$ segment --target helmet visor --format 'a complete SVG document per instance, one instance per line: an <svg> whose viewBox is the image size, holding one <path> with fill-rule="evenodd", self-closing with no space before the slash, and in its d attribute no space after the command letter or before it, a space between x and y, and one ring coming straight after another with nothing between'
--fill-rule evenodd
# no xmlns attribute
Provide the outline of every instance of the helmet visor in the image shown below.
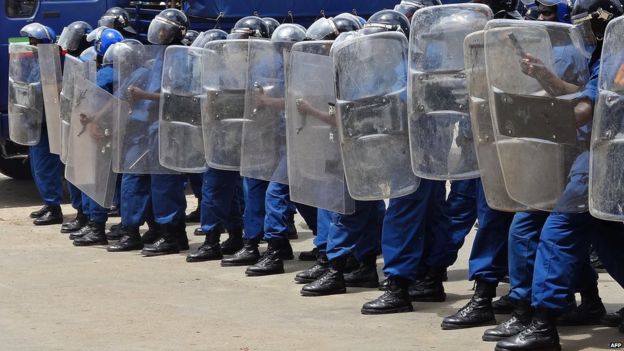
<svg viewBox="0 0 624 351"><path fill-rule="evenodd" d="M325 18L321 18L313 23L308 29L306 33L307 38L314 40L323 40L329 38L333 39L340 34L334 23L329 19Z"/></svg>
<svg viewBox="0 0 624 351"><path fill-rule="evenodd" d="M174 23L160 17L156 17L150 24L149 26L147 38L151 44L160 45L167 45L173 42L177 35L179 30L178 26Z"/></svg>
<svg viewBox="0 0 624 351"><path fill-rule="evenodd" d="M107 16L105 15L100 18L98 22L98 26L102 26L115 29L115 18L117 17L111 16Z"/></svg>
<svg viewBox="0 0 624 351"><path fill-rule="evenodd" d="M83 38L82 39L83 34L79 32L72 28L65 27L62 32L58 41L59 46L66 50L70 51L74 51L79 48Z"/></svg>
<svg viewBox="0 0 624 351"><path fill-rule="evenodd" d="M92 41L98 40L101 35L102 31L108 27L101 26L92 31L87 35L86 40L89 42L94 42Z"/></svg>

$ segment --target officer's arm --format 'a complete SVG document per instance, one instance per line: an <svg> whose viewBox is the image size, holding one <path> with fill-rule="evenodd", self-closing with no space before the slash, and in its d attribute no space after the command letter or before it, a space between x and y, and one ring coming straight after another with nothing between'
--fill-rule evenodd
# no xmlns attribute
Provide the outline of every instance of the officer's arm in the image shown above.
<svg viewBox="0 0 624 351"><path fill-rule="evenodd" d="M575 117L577 126L582 126L590 122L591 122L593 114L593 105L592 101L588 98L584 98L579 101L575 107Z"/></svg>
<svg viewBox="0 0 624 351"><path fill-rule="evenodd" d="M566 82L546 67L540 59L526 52L520 62L521 70L527 75L534 78L539 82L543 89L553 96L558 96L576 93L581 89L581 86Z"/></svg>

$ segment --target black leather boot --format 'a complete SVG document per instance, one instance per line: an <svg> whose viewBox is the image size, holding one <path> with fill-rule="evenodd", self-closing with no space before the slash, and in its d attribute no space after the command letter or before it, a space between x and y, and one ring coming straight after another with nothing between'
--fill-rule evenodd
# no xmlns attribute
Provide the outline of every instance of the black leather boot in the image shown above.
<svg viewBox="0 0 624 351"><path fill-rule="evenodd" d="M143 234L141 238L142 242L146 245L155 243L156 241L162 237L162 230L161 225L158 224L154 222L148 222L148 230Z"/></svg>
<svg viewBox="0 0 624 351"><path fill-rule="evenodd" d="M374 253L362 258L362 262L360 262L358 268L348 273L344 273L344 279L347 287L354 287L375 288L379 286L379 279L377 271L376 262L376 256Z"/></svg>
<svg viewBox="0 0 624 351"><path fill-rule="evenodd" d="M282 252L285 248L287 243L287 239L269 239L267 249L260 258L257 263L248 267L244 273L248 276L260 276L284 273L284 268L283 261L281 258Z"/></svg>
<svg viewBox="0 0 624 351"><path fill-rule="evenodd" d="M72 220L68 222L63 223L61 227L61 233L69 233L74 232L79 230L83 227L88 223L88 216L87 216L83 213L81 209L78 209L78 211L76 217Z"/></svg>
<svg viewBox="0 0 624 351"><path fill-rule="evenodd" d="M37 218L41 216L46 212L48 211L48 209L49 205L44 205L39 209L34 211L29 214L29 217L33 219Z"/></svg>
<svg viewBox="0 0 624 351"><path fill-rule="evenodd" d="M383 280L378 287L378 290L383 291L388 291L389 289L389 282L387 278Z"/></svg>
<svg viewBox="0 0 624 351"><path fill-rule="evenodd" d="M248 266L257 263L260 257L260 254L258 249L260 238L257 238L243 241L243 248L238 251L233 255L226 257L221 260L221 266L225 267L232 266Z"/></svg>
<svg viewBox="0 0 624 351"><path fill-rule="evenodd" d="M140 233L138 227L130 228L128 227L124 230L124 234L117 243L109 245L106 251L111 252L121 252L126 251L139 250L143 249L144 245L141 239Z"/></svg>
<svg viewBox="0 0 624 351"><path fill-rule="evenodd" d="M492 306L495 314L510 314L514 311L515 305L515 300L509 297L509 294L502 296L497 300L492 302Z"/></svg>
<svg viewBox="0 0 624 351"><path fill-rule="evenodd" d="M109 218L116 217L120 217L120 209L118 206L112 205L108 212L108 216Z"/></svg>
<svg viewBox="0 0 624 351"><path fill-rule="evenodd" d="M528 327L517 334L508 338L503 339L497 342L495 350L498 351L557 351L561 350L558 332L556 328L556 317L551 312L541 311L537 310L531 322Z"/></svg>
<svg viewBox="0 0 624 351"><path fill-rule="evenodd" d="M201 227L199 227L197 228L193 231L193 234L196 236L203 236L206 234L202 231Z"/></svg>
<svg viewBox="0 0 624 351"><path fill-rule="evenodd" d="M303 251L299 254L298 259L302 261L313 261L317 260L319 254L318 247L317 249L316 247L309 251Z"/></svg>
<svg viewBox="0 0 624 351"><path fill-rule="evenodd" d="M178 244L180 251L185 251L189 250L189 241L186 232L186 224L185 222L181 222L179 223L175 223L171 225L171 229L178 243Z"/></svg>
<svg viewBox="0 0 624 351"><path fill-rule="evenodd" d="M281 250L280 251L280 258L283 260L290 260L294 259L294 253L291 245L289 239L288 241L287 239L283 241L283 246Z"/></svg>
<svg viewBox="0 0 624 351"><path fill-rule="evenodd" d="M396 276L387 277L387 286L388 290L383 293L380 297L364 304L361 310L361 314L383 314L407 312L413 311L413 307L409 296L408 287L410 282L406 279Z"/></svg>
<svg viewBox="0 0 624 351"><path fill-rule="evenodd" d="M166 225L161 225L162 236L152 244L145 245L141 253L144 257L149 257L180 253L179 243L177 235L175 231L176 229L172 224L168 224Z"/></svg>
<svg viewBox="0 0 624 351"><path fill-rule="evenodd" d="M219 260L223 258L219 243L220 239L221 232L218 230L214 230L206 233L204 242L198 249L198 250L188 255L186 259L187 262L201 262L213 260Z"/></svg>
<svg viewBox="0 0 624 351"><path fill-rule="evenodd" d="M411 284L409 288L409 293L411 301L420 302L445 302L446 296L443 284L446 269L436 269L430 268L424 278Z"/></svg>
<svg viewBox="0 0 624 351"><path fill-rule="evenodd" d="M243 229L234 229L228 232L229 237L221 244L221 253L225 255L231 255L235 253L243 247Z"/></svg>
<svg viewBox="0 0 624 351"><path fill-rule="evenodd" d="M446 330L455 329L468 328L487 325L495 325L496 322L492 306L492 299L496 294L496 289L497 283L492 283L481 281L477 281L475 292L470 301L455 314L444 319L441 325L442 329Z"/></svg>
<svg viewBox="0 0 624 351"><path fill-rule="evenodd" d="M601 323L606 326L611 327L616 327L620 326L620 331L624 332L621 326L623 325L624 321L624 308L623 308L619 310L618 311L605 314L601 319Z"/></svg>
<svg viewBox="0 0 624 351"><path fill-rule="evenodd" d="M122 223L115 225L111 226L109 231L106 234L108 240L119 240L126 235L126 231L127 229Z"/></svg>
<svg viewBox="0 0 624 351"><path fill-rule="evenodd" d="M330 268L316 280L303 286L301 290L301 296L320 296L338 294L346 293L346 283L344 277L344 271L346 264L347 257L340 257L329 261Z"/></svg>
<svg viewBox="0 0 624 351"><path fill-rule="evenodd" d="M61 208L59 205L48 205L45 212L40 216L34 219L33 223L38 226L49 225L62 224L63 220L63 216Z"/></svg>
<svg viewBox="0 0 624 351"><path fill-rule="evenodd" d="M92 222L88 222L87 224L77 231L73 232L69 234L69 238L70 240L74 240L85 235L90 232L91 232L92 228L90 227L94 225Z"/></svg>
<svg viewBox="0 0 624 351"><path fill-rule="evenodd" d="M492 329L487 329L482 337L483 341L497 341L516 335L529 326L531 322L533 313L529 301L514 301L515 308L511 315L511 318Z"/></svg>
<svg viewBox="0 0 624 351"><path fill-rule="evenodd" d="M581 291L581 303L575 308L559 317L557 321L557 325L564 326L596 325L601 323L601 318L606 314L606 310L598 293L598 287L596 286L587 291Z"/></svg>
<svg viewBox="0 0 624 351"><path fill-rule="evenodd" d="M105 223L91 223L89 226L90 230L82 236L77 238L73 242L73 246L85 246L104 245L108 245L108 241L105 234Z"/></svg>
<svg viewBox="0 0 624 351"><path fill-rule="evenodd" d="M296 274L295 279L294 277L295 282L302 284L306 283L310 283L318 279L330 269L329 260L325 254L321 254L317 260L316 264L309 268Z"/></svg>

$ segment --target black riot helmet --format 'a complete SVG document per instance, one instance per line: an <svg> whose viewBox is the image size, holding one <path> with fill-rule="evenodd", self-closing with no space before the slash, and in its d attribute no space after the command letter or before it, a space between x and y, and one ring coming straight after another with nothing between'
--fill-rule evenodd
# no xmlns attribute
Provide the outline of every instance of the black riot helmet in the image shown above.
<svg viewBox="0 0 624 351"><path fill-rule="evenodd" d="M382 10L375 13L369 18L362 31L363 34L370 34L378 32L391 31L397 31L402 33L409 38L410 25L409 21L405 15L395 10Z"/></svg>
<svg viewBox="0 0 624 351"><path fill-rule="evenodd" d="M187 46L191 46L194 41L198 38L199 34L199 32L194 30L188 30L181 42L182 42L183 45Z"/></svg>
<svg viewBox="0 0 624 351"><path fill-rule="evenodd" d="M261 19L264 21L268 28L269 33L268 37L271 37L276 28L280 25L280 22L273 18L269 17L265 17Z"/></svg>
<svg viewBox="0 0 624 351"><path fill-rule="evenodd" d="M118 7L112 7L107 10L98 21L98 26L103 26L118 30L122 33L125 32L132 34L136 34L136 30L130 25L130 17L127 11L122 8Z"/></svg>
<svg viewBox="0 0 624 351"><path fill-rule="evenodd" d="M65 27L58 41L58 45L69 52L74 56L87 49L91 44L87 40L87 36L93 29L89 24L83 21L76 21Z"/></svg>
<svg viewBox="0 0 624 351"><path fill-rule="evenodd" d="M203 48L206 43L217 40L223 40L227 39L228 35L225 31L218 29L212 29L207 31L200 33L197 39L193 42L191 46L195 47L199 47Z"/></svg>
<svg viewBox="0 0 624 351"><path fill-rule="evenodd" d="M231 31L227 39L239 39L262 38L269 38L269 29L266 23L260 17L254 16L247 16L237 21L235 25Z"/></svg>
<svg viewBox="0 0 624 351"><path fill-rule="evenodd" d="M151 22L149 26L147 38L151 44L160 45L179 44L183 40L190 25L188 18L182 11L175 9L169 8L160 12Z"/></svg>
<svg viewBox="0 0 624 351"><path fill-rule="evenodd" d="M624 9L619 0L576 0L572 12L572 20L573 24L578 25L587 29L587 31L591 31L598 41L602 41L608 23L613 19L623 14L624 13Z"/></svg>
<svg viewBox="0 0 624 351"><path fill-rule="evenodd" d="M298 42L304 40L306 35L306 30L301 26L295 24L289 23L285 23L287 24L282 24L276 28L271 37L271 41L278 42Z"/></svg>
<svg viewBox="0 0 624 351"><path fill-rule="evenodd" d="M402 0L399 4L395 5L394 10L399 12L406 16L410 20L415 12L420 9L431 6L442 5L441 0Z"/></svg>
<svg viewBox="0 0 624 351"><path fill-rule="evenodd" d="M306 32L306 38L309 40L333 40L337 38L340 33L354 31L360 29L360 22L353 18L343 17L341 18L320 18L311 25Z"/></svg>
<svg viewBox="0 0 624 351"><path fill-rule="evenodd" d="M518 0L474 0L471 2L477 3L481 3L489 6L494 14L494 18L501 19L522 19L521 14L517 11L519 2Z"/></svg>

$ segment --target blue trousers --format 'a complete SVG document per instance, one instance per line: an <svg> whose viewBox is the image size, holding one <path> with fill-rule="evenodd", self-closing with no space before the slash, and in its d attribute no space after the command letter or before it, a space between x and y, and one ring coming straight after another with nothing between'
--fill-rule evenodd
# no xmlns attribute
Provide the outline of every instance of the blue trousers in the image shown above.
<svg viewBox="0 0 624 351"><path fill-rule="evenodd" d="M275 182L270 182L266 192L265 208L266 212L264 220L264 239L268 240L273 239L286 239L288 232L288 221L294 214L297 209L313 233L317 233L317 209L306 205L297 204L290 201L289 190L289 186L287 185Z"/></svg>
<svg viewBox="0 0 624 351"><path fill-rule="evenodd" d="M514 214L493 210L488 206L480 179L472 179L451 182L451 191L446 202L450 228L447 236L441 235L434 235L431 247L431 252L427 262L430 267L445 268L451 265L456 261L458 252L477 219L479 226L474 240L469 262L469 279L491 282L499 282L508 271L507 246L508 231Z"/></svg>
<svg viewBox="0 0 624 351"><path fill-rule="evenodd" d="M267 181L243 177L243 184L245 203L245 207L243 216L244 228L244 239L254 239L261 238L264 232L265 208L265 202L266 192L270 182Z"/></svg>
<svg viewBox="0 0 624 351"><path fill-rule="evenodd" d="M436 207L431 204L435 202L441 203L444 201L445 189L444 191L445 182L422 179L419 188L413 193L402 197L391 199L383 221L382 242L382 251L384 259L384 274L388 277L394 277L398 276L413 281L419 277L419 268L429 241L428 226L434 226L433 220L437 218L436 223L445 223L428 211Z"/></svg>
<svg viewBox="0 0 624 351"><path fill-rule="evenodd" d="M31 171L37 188L43 200L46 205L60 205L63 200L63 187L62 183L63 177L63 166L58 155L50 153L48 136L47 131L47 127L43 123L39 144L29 147L29 156L31 167Z"/></svg>
<svg viewBox="0 0 624 351"><path fill-rule="evenodd" d="M362 261L364 257L371 254L376 255L380 250L380 245L381 233L385 211L385 203L381 200L377 201L355 201L355 213L347 215L331 212L331 220L327 236L326 253L329 260L348 255L353 254L358 261Z"/></svg>
<svg viewBox="0 0 624 351"><path fill-rule="evenodd" d="M508 248L509 256L510 296L517 300L523 300L530 301L532 296L532 286L535 270L544 270L544 267L536 267L535 262L539 242L543 227L550 214L546 212L537 211L533 212L520 212L515 214L509 233L509 239ZM596 273L589 263L588 251L586 251L584 259L579 271L575 273L576 280L575 282L576 290L582 292L596 287L598 277Z"/></svg>
<svg viewBox="0 0 624 351"><path fill-rule="evenodd" d="M603 264L611 276L624 288L624 224L619 222L615 222L595 220L598 224L595 231L586 233L591 236L591 243L596 250Z"/></svg>
<svg viewBox="0 0 624 351"><path fill-rule="evenodd" d="M85 206L88 210L89 221L95 223L101 224L107 222L108 218L108 211L110 210L101 206L87 195L83 193L82 196L82 201Z"/></svg>
<svg viewBox="0 0 624 351"><path fill-rule="evenodd" d="M242 212L243 214L242 187L241 177L237 171L228 171L209 168L203 175L202 195L201 204L201 219L200 219L202 231L206 233L215 230L221 231L224 227L227 231L243 229Z"/></svg>
<svg viewBox="0 0 624 351"><path fill-rule="evenodd" d="M89 205L87 201L86 202L87 197L83 195L82 191L69 182L66 182L68 190L70 197L70 201L73 208L77 210L81 210L84 214L89 215Z"/></svg>
<svg viewBox="0 0 624 351"><path fill-rule="evenodd" d="M188 174L188 179L193 193L196 198L201 201L202 195L203 174L199 173L190 173L192 174Z"/></svg>
<svg viewBox="0 0 624 351"><path fill-rule="evenodd" d="M121 210L122 214L122 223L127 226L133 227L137 227L141 225L149 218L149 214L152 213L156 223L163 225L184 223L184 219L186 207L186 200L184 190L184 175L141 175L123 174L121 197L123 205Z"/></svg>

